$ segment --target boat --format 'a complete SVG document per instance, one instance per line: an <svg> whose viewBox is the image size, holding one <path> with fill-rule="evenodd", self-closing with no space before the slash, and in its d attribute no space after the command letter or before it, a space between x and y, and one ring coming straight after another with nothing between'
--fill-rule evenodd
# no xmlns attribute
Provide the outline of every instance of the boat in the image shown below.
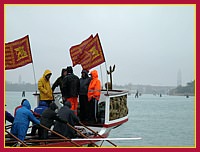
<svg viewBox="0 0 200 152"><path fill-rule="evenodd" d="M77 135L76 139L69 139L59 134L51 129L46 128L42 125L39 126L49 130L49 138L45 140L38 139L38 136L26 136L25 141L20 141L19 139L9 132L10 126L5 127L6 134L5 139L5 146L16 146L17 144L22 146L45 147L67 147L94 146L98 146L98 147L102 145L103 141L107 141L112 145L116 147L114 143L107 139L111 131L116 128L128 121L128 112L127 101L128 91L122 90L114 90L107 85L106 90L101 90L100 99L98 103L98 123L86 122L82 122L74 127L67 123L70 127L76 131ZM77 51L79 51L83 44L85 45L86 41L91 44L84 47L85 51L85 57L82 53L83 60L77 61L83 63L82 65L83 69L87 69L89 64L90 65L90 69L104 62L105 62L105 58L104 58L98 34L94 38L90 35L90 40L83 41L80 45L73 47L69 50L72 51L72 59L80 59L75 57L77 56ZM54 93L54 97L55 101L59 108L62 106L62 96L60 92L56 92L58 93ZM35 92L34 95L37 103L39 103L39 93ZM90 51L95 51L95 57L88 56L89 53L87 51L92 52ZM111 75L115 68L115 65L112 70L111 66L109 73ZM94 60L91 65L89 63L91 59ZM26 41L29 42L27 37L25 37ZM16 65L11 65L10 69L11 68ZM76 62L73 62L74 67ZM87 48L87 46L91 47L93 48ZM15 43L14 41L12 45ZM78 113L79 115L79 108Z"/></svg>
<svg viewBox="0 0 200 152"><path fill-rule="evenodd" d="M123 90L102 90L101 93L100 99L98 103L99 104L98 123L82 122L81 125L76 125L74 129L76 129L78 133L78 137L74 139L67 139L61 136L50 136L49 139L45 140L40 140L36 135L35 137L31 136L27 136L24 142L26 146L41 147L63 147L86 146L99 146L101 145L103 141L107 141L108 140L106 140L110 133L112 129L114 129L118 127L124 123L128 121L128 115L127 98L128 92ZM10 135L10 136L7 135L5 142L5 146L13 146L15 145L17 140ZM54 93L55 102L60 108L62 105L62 97L60 92L56 92L58 93ZM39 95L40 94L37 93L33 94L35 97L37 102L39 102ZM108 141L109 141L111 145L116 146L116 145L109 140ZM52 132L52 129L48 131Z"/></svg>

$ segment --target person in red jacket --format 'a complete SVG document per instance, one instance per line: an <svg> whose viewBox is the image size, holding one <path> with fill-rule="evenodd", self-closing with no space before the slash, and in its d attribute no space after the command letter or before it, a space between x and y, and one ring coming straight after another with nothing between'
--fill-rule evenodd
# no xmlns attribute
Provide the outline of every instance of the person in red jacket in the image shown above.
<svg viewBox="0 0 200 152"><path fill-rule="evenodd" d="M101 83L99 79L98 78L98 72L96 70L92 70L94 71L91 71L90 76L91 74L92 79L89 85L88 89L88 93L89 109L89 120L91 120L91 122L96 123L97 123L97 119L98 107L98 102L100 98L101 90Z"/></svg>

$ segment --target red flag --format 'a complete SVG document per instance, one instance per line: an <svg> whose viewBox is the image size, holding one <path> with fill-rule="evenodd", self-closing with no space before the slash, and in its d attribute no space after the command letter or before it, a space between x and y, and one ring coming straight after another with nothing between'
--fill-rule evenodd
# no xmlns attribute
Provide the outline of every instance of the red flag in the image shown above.
<svg viewBox="0 0 200 152"><path fill-rule="evenodd" d="M89 70L98 65L104 62L105 62L105 60L103 52L100 41L98 34L96 34L96 35L84 48L83 52L80 57L81 59L80 63L81 63L83 69L88 70Z"/></svg>
<svg viewBox="0 0 200 152"><path fill-rule="evenodd" d="M32 59L30 46L29 39L28 35L20 39L5 44L5 70L14 69L19 67L24 66L27 64L32 63Z"/></svg>
<svg viewBox="0 0 200 152"><path fill-rule="evenodd" d="M80 64L80 60L81 60L80 56L83 52L84 47L93 39L93 35L91 35L91 36L82 42L81 44L73 46L70 48L70 55L72 60L73 66L78 65L76 64Z"/></svg>

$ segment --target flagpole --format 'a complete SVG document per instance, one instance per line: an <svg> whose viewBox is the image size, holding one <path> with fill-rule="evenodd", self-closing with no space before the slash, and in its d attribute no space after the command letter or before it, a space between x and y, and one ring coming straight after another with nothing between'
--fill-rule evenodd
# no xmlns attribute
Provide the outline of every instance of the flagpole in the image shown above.
<svg viewBox="0 0 200 152"><path fill-rule="evenodd" d="M107 91L107 95L108 93L108 78L107 69L107 65L105 60L105 62L106 74L107 84L106 82L107 87L106 89Z"/></svg>
<svg viewBox="0 0 200 152"><path fill-rule="evenodd" d="M28 37L29 45L31 57L32 61L32 65L34 76L35 85L36 93L37 95L37 88L36 79L34 66L32 57L31 48L30 44L29 35L27 35Z"/></svg>
<svg viewBox="0 0 200 152"><path fill-rule="evenodd" d="M33 62L32 61L32 65L34 76L35 85L36 93L37 95L37 88L36 79L34 66Z"/></svg>
<svg viewBox="0 0 200 152"><path fill-rule="evenodd" d="M100 66L101 76L102 88L103 90L103 86L104 82L103 84L103 78L101 64Z"/></svg>

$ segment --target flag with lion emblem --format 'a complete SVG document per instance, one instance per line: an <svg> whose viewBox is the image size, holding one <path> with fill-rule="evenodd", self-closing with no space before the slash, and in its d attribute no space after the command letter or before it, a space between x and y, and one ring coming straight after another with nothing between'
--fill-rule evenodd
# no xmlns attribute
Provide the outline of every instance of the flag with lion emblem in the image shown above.
<svg viewBox="0 0 200 152"><path fill-rule="evenodd" d="M29 40L29 36L28 35L24 37L19 39L12 42L6 43L5 46L5 70L13 69L24 66L30 63L32 63L32 58L30 46Z"/></svg>

